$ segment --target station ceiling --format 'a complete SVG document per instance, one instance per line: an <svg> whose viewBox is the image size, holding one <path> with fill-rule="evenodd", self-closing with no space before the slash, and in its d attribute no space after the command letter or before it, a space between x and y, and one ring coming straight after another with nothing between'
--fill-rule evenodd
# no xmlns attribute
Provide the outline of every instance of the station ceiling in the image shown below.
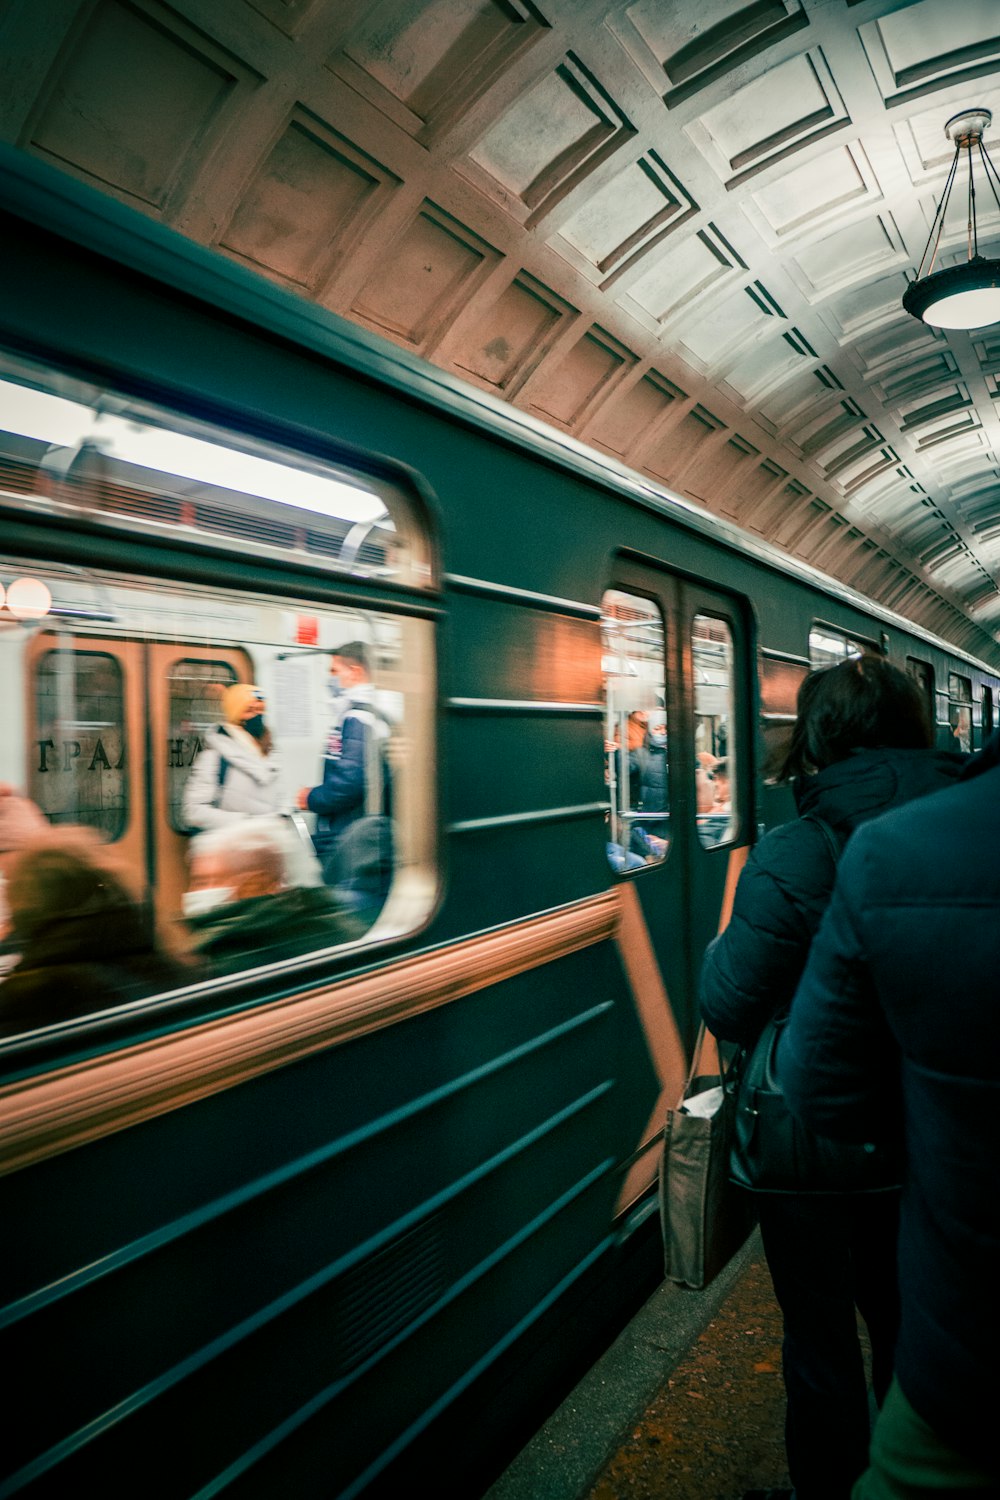
<svg viewBox="0 0 1000 1500"><path fill-rule="evenodd" d="M943 123L966 106L992 107L996 123L986 142L1000 160L1000 3L996 0L174 0L9 0L0 7L0 136L612 456L981 656L1000 660L1000 327L943 335L906 315L899 300L920 259L952 154ZM1000 212L985 189L979 195L980 251L1000 255ZM965 211L949 215L942 264L966 256Z"/></svg>

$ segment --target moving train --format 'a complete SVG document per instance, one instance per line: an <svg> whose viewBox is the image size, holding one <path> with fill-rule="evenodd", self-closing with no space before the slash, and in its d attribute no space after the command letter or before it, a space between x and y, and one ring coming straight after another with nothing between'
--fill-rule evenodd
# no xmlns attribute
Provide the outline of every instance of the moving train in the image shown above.
<svg viewBox="0 0 1000 1500"><path fill-rule="evenodd" d="M725 920L738 873L758 832L791 813L790 793L766 781L768 746L790 721L809 664L880 650L922 682L943 744L975 748L994 726L998 673L600 455L13 150L0 157L5 274L0 285L0 691L4 719L0 772L57 824L86 825L127 868L152 920L180 933L190 834L182 815L184 785L227 685L252 681L265 696L288 802L319 773L329 706L329 654L346 639L366 642L390 736L396 839L391 892L372 926L349 940L256 946L234 972L189 968L178 987L9 1035L0 1042L0 1196L3 1205L2 1364L10 1376L0 1495L377 1496L428 1479L435 1493L477 1494L656 1284L661 1266L655 1184L664 1110L679 1094L695 1032L698 956ZM630 773L634 737L658 786L656 800Z"/></svg>

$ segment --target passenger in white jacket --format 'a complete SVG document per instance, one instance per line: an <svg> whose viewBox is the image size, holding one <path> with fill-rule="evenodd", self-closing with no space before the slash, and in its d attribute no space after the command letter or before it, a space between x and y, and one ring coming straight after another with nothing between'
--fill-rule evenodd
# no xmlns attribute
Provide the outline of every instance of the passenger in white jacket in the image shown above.
<svg viewBox="0 0 1000 1500"><path fill-rule="evenodd" d="M187 827L199 831L227 826L248 816L273 815L282 810L279 761L265 720L266 705L258 687L239 682L226 689L221 698L224 722L204 735L204 746L195 760L183 794L182 815Z"/></svg>

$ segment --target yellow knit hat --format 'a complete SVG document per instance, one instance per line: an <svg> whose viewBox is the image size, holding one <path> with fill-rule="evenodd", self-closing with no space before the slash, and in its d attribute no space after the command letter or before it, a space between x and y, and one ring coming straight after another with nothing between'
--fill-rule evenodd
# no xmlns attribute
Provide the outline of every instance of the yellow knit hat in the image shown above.
<svg viewBox="0 0 1000 1500"><path fill-rule="evenodd" d="M247 715L247 711L254 703L263 703L263 695L255 685L243 683L236 683L227 688L222 694L222 708L225 721L239 726Z"/></svg>

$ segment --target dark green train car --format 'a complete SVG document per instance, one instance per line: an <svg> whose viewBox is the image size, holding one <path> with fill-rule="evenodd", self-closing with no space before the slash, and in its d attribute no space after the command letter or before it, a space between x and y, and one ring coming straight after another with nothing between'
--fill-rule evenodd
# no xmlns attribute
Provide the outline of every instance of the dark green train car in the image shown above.
<svg viewBox="0 0 1000 1500"><path fill-rule="evenodd" d="M54 828L80 824L130 878L138 905L178 951L177 982L165 992L60 994L57 1012L6 1020L1 979L2 1365L9 1375L1 1495L336 1496L388 1493L432 1474L434 1493L475 1494L656 1283L659 1254L655 1193L658 1133L687 1071L699 954L725 918L738 872L759 828L788 814L787 792L765 785L767 742L787 724L804 671L867 644L921 677L941 731L971 748L993 724L996 674L578 445L42 167L12 152L3 156L0 415L2 780L22 789ZM288 807L322 772L331 648L360 638L367 646L393 781L394 875L385 905L346 935L335 923L308 938L273 923L224 966L193 956L183 900L191 841L184 790L228 685L253 682L265 696Z"/></svg>

